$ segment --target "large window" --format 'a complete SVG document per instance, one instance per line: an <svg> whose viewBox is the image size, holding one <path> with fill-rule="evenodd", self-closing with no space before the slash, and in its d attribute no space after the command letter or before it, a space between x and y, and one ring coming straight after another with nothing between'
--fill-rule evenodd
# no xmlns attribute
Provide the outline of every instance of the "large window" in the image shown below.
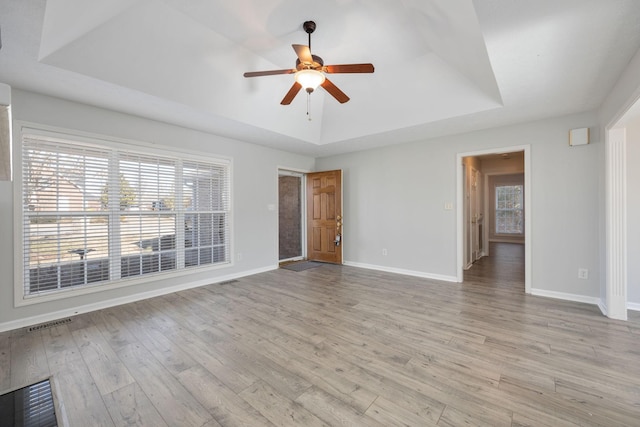
<svg viewBox="0 0 640 427"><path fill-rule="evenodd" d="M196 160L167 155L140 154L126 149L109 148L36 135L24 135L23 140L22 160L23 238L23 260L24 295L29 296L97 284L106 284L138 276L229 263L230 223L229 164L225 161Z"/></svg>
<svg viewBox="0 0 640 427"><path fill-rule="evenodd" d="M496 234L523 234L524 230L523 213L523 185L498 185L495 189L496 224L495 225Z"/></svg>

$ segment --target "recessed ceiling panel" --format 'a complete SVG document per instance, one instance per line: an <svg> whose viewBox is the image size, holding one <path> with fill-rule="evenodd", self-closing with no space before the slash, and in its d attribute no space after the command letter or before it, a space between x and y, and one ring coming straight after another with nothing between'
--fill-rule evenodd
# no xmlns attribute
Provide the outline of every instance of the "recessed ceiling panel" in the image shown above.
<svg viewBox="0 0 640 427"><path fill-rule="evenodd" d="M10 86L264 145L312 155L327 155L582 112L597 109L640 47L640 2L636 0L539 0L533 1L487 0L111 0L102 3L79 0L0 0L3 47L0 53L0 80ZM343 105L319 88L309 98L301 91L288 107L279 104L293 83L292 74L245 79L243 72L295 67L296 57L291 45L308 43L301 23L311 19L317 24L310 49L328 64L372 62L375 66L374 74L335 74L328 77L352 99Z"/></svg>
<svg viewBox="0 0 640 427"><path fill-rule="evenodd" d="M48 3L43 36L42 62L253 126L316 144L329 143L497 107L500 99L491 71L477 21L470 3L444 6L425 8L421 2L406 1L393 6L388 2L327 2L321 7L298 1L252 1L230 2L140 0L134 3L118 3L100 13L87 13L89 20L81 24L65 17L62 11L78 6L74 0L56 0ZM312 52L324 58L326 64L373 62L376 68L375 74L340 74L327 76L352 99L350 103L340 105L320 88L309 97L310 109L307 115L307 95L302 90L290 106L282 107L279 102L293 83L292 74L246 79L241 76L244 71L295 68L296 55L290 44L307 44L307 35L300 26L309 14L317 21L318 28L312 36ZM453 38L453 31L462 27L465 31ZM309 6L310 14L301 4Z"/></svg>

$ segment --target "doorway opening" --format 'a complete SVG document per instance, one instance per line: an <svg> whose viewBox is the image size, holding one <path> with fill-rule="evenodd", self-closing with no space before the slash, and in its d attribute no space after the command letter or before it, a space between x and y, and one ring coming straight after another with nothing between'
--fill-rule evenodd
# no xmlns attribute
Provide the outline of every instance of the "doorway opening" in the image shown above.
<svg viewBox="0 0 640 427"><path fill-rule="evenodd" d="M531 276L530 175L530 159L529 146L509 147L508 148L458 154L458 185L457 222L458 248L457 253L458 281L490 281L508 272L507 276L514 287L523 286L525 293L531 293Z"/></svg>
<svg viewBox="0 0 640 427"><path fill-rule="evenodd" d="M279 215L278 226L278 250L280 266L304 260L336 264L342 264L343 229L342 194L342 170L314 172L304 172L278 169L278 211Z"/></svg>
<svg viewBox="0 0 640 427"><path fill-rule="evenodd" d="M279 262L283 263L302 260L306 257L305 248L305 205L304 201L305 181L305 176L303 173L284 170L279 170L278 177L278 195L279 201L278 205L279 241Z"/></svg>

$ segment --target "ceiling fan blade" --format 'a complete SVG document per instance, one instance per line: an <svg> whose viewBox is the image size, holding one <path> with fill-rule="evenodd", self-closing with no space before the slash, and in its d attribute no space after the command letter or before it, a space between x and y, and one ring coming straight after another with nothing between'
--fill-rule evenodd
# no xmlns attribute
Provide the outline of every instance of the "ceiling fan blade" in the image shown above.
<svg viewBox="0 0 640 427"><path fill-rule="evenodd" d="M323 71L327 73L374 73L374 68L373 64L369 63L363 63L361 64L354 64L334 65L330 65L323 67Z"/></svg>
<svg viewBox="0 0 640 427"><path fill-rule="evenodd" d="M295 97L302 87L302 85L297 82L294 82L294 83L281 102L281 105L289 105Z"/></svg>
<svg viewBox="0 0 640 427"><path fill-rule="evenodd" d="M320 85L339 102L342 103L348 102L350 98L329 80L329 79L325 79L325 81Z"/></svg>
<svg viewBox="0 0 640 427"><path fill-rule="evenodd" d="M309 47L305 45L294 44L292 46L296 53L301 63L306 64L313 64L314 61L310 51Z"/></svg>
<svg viewBox="0 0 640 427"><path fill-rule="evenodd" d="M262 71L250 72L245 72L243 76L248 78L251 77L266 76L273 75L288 74L292 74L296 72L296 70L292 69L285 69L281 70Z"/></svg>

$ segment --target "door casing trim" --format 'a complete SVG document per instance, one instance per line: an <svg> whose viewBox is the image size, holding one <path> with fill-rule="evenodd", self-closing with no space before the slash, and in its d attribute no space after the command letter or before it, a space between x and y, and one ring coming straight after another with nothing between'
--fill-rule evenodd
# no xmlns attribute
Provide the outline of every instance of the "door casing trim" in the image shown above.
<svg viewBox="0 0 640 427"><path fill-rule="evenodd" d="M279 212L279 182L278 180L281 175L292 175L301 177L301 217L301 238L302 252L301 256L288 259L280 260L279 243L280 228L278 218L276 218L277 239L275 243L276 249L276 260L278 263L302 260L306 259L307 254L306 217L306 174L311 172L311 171L281 166L277 166L276 183L276 212Z"/></svg>
<svg viewBox="0 0 640 427"><path fill-rule="evenodd" d="M490 149L457 153L456 158L456 212L457 216L456 223L456 251L457 255L456 266L456 272L457 282L462 283L464 275L464 185L462 163L464 157L469 157L493 154L499 154L518 151L524 151L524 174L525 196L525 243L525 294L531 294L532 286L532 255L531 251L533 236L532 232L534 219L532 215L531 194L532 194L531 177L531 145L525 145L499 147Z"/></svg>

